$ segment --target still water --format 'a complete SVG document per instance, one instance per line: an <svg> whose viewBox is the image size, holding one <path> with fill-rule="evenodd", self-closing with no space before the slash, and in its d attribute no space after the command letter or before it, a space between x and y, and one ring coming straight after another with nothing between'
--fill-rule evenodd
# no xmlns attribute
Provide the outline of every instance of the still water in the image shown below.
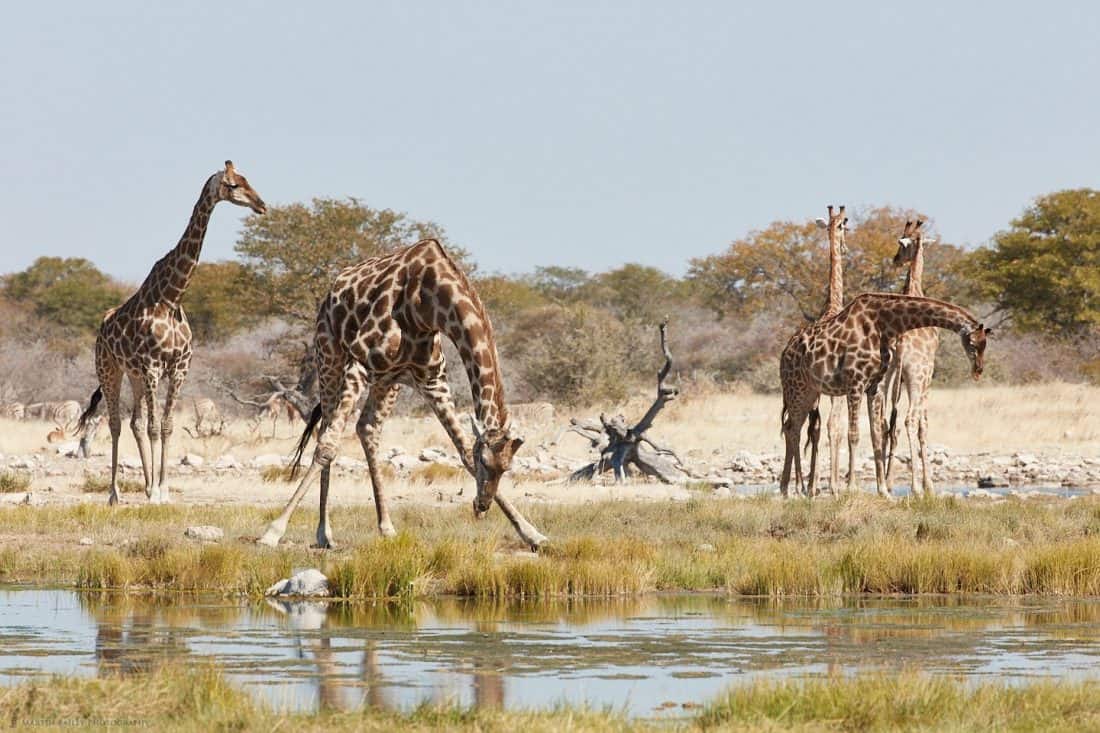
<svg viewBox="0 0 1100 733"><path fill-rule="evenodd" d="M706 595L655 596L607 601L491 603L446 599L408 605L245 602L193 597L170 601L36 589L0 588L0 684L15 684L41 674L140 674L167 660L218 664L231 680L258 698L281 708L407 708L426 702L519 708L549 707L564 702L611 708L642 716L678 711L713 698L729 686L760 676L799 676L873 669L916 669L975 680L1001 680L1022 684L1041 677L1078 678L1100 675L1100 601L984 597L858 598L781 602Z"/></svg>

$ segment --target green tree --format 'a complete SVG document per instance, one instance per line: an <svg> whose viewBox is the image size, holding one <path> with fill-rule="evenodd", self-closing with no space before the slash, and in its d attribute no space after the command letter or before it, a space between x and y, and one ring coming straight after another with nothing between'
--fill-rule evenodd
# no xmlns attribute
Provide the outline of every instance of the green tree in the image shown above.
<svg viewBox="0 0 1100 733"><path fill-rule="evenodd" d="M328 290L338 272L345 267L429 237L438 238L454 257L469 268L467 252L448 243L442 227L432 222L410 220L405 213L373 209L354 198L342 199L315 199L308 205L300 203L271 207L265 215L250 215L235 248L251 275L244 283L243 296L249 301L248 308L254 313L278 316L297 324L312 324L316 316L318 302Z"/></svg>
<svg viewBox="0 0 1100 733"><path fill-rule="evenodd" d="M242 300L241 293L247 292L251 284L252 274L242 263L234 261L203 262L198 265L183 302L189 322L196 339L202 342L223 341L237 332L256 323L262 315L246 300Z"/></svg>
<svg viewBox="0 0 1100 733"><path fill-rule="evenodd" d="M65 335L94 334L107 310L120 304L128 296L128 290L97 269L88 259L80 258L40 257L24 271L10 275L4 285L4 295L13 301L28 304L37 316L50 325L58 327Z"/></svg>
<svg viewBox="0 0 1100 733"><path fill-rule="evenodd" d="M1016 219L1011 222L1011 228L994 236L992 248L976 250L962 268L969 277L979 295L992 301L998 309L1010 315L1015 326L1022 330L1052 332L1061 336L1076 335L1100 326L1100 192L1086 188L1060 191L1040 197Z"/></svg>
<svg viewBox="0 0 1100 733"><path fill-rule="evenodd" d="M811 220L800 222L780 221L733 242L724 253L692 260L688 278L699 297L719 314L751 315L766 309L778 308L800 314L804 319L814 319L822 312L827 298L828 272L828 246L826 233ZM864 291L898 291L904 279L904 269L895 267L892 262L905 221L912 218L928 218L914 212L890 207L878 207L851 216L846 242L848 251L843 257L845 301ZM953 300L960 298L965 288L953 264L961 258L961 249L952 245L930 240L926 249L924 288L928 296ZM935 241L936 237L926 224L926 239Z"/></svg>
<svg viewBox="0 0 1100 733"><path fill-rule="evenodd" d="M674 300L683 295L679 281L656 268L634 263L629 263L616 269L598 274L587 290L585 300L608 308L616 312L624 319L648 322L659 322Z"/></svg>

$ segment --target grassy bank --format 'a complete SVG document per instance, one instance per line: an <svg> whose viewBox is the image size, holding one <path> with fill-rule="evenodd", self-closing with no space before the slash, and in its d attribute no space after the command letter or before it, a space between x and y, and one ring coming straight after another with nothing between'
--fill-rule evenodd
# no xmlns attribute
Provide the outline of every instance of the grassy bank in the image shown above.
<svg viewBox="0 0 1100 733"><path fill-rule="evenodd" d="M528 514L553 541L538 557L520 552L511 529L501 516L476 523L465 510L406 508L395 513L402 534L392 542L378 539L371 507L343 509L335 514L337 538L345 549L327 552L309 549L315 515L301 512L287 533L290 543L273 551L252 542L273 512L250 507L148 506L112 508L99 505L12 507L0 511L0 582L61 583L89 589L154 589L255 595L296 567L317 566L330 576L339 595L349 597L392 597L452 594L483 597L629 594L658 590L722 590L736 594L782 596L851 593L960 593L1100 595L1100 498L1053 502L1011 501L991 506L952 499L889 504L864 495L836 501L697 500L681 503L609 502L586 505L531 506ZM210 523L225 529L224 541L204 544L183 538L185 527Z"/></svg>
<svg viewBox="0 0 1100 733"><path fill-rule="evenodd" d="M358 712L282 713L265 708L226 682L216 671L165 668L142 677L92 679L54 678L0 691L0 720L11 726L102 728L109 722L142 729L184 731L226 730L427 731L573 731L577 733L636 730L673 731L748 730L797 731L963 731L978 730L1045 731L1094 729L1100 725L1100 686L1095 683L1037 684L1017 689L993 683L972 687L950 679L909 674L807 679L784 682L763 681L729 691L693 717L667 722L632 721L619 713L562 707L544 712L512 712L427 706L406 712L369 709Z"/></svg>

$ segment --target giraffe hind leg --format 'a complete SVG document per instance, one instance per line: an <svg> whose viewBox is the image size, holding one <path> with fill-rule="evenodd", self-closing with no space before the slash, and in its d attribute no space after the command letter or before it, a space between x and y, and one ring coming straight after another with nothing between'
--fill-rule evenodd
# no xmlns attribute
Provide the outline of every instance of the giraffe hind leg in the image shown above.
<svg viewBox="0 0 1100 733"><path fill-rule="evenodd" d="M366 458L374 496L379 532L386 537L391 537L396 534L385 503L384 489L378 463L377 451L383 422L391 411L400 392L401 384L376 384L371 387L368 398L356 426L356 431Z"/></svg>

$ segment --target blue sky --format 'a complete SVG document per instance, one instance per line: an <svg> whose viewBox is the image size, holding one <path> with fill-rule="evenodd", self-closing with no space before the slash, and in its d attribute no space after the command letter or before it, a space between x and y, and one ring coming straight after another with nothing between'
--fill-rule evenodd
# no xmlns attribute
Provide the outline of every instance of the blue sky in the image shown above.
<svg viewBox="0 0 1100 733"><path fill-rule="evenodd" d="M518 273L546 263L605 269L632 260L680 274L690 258L719 251L730 241L773 220L819 216L826 203L911 206L932 215L945 241L980 245L1042 192L1100 184L1100 6L1092 3L831 3L383 2L192 2L185 4L103 1L21 3L7 8L0 32L0 216L0 273L21 269L41 255L86 256L114 275L136 282L178 240L204 179L231 157L270 204L349 195L440 223L485 269ZM244 211L224 204L215 213L203 257L209 260L230 257Z"/></svg>

